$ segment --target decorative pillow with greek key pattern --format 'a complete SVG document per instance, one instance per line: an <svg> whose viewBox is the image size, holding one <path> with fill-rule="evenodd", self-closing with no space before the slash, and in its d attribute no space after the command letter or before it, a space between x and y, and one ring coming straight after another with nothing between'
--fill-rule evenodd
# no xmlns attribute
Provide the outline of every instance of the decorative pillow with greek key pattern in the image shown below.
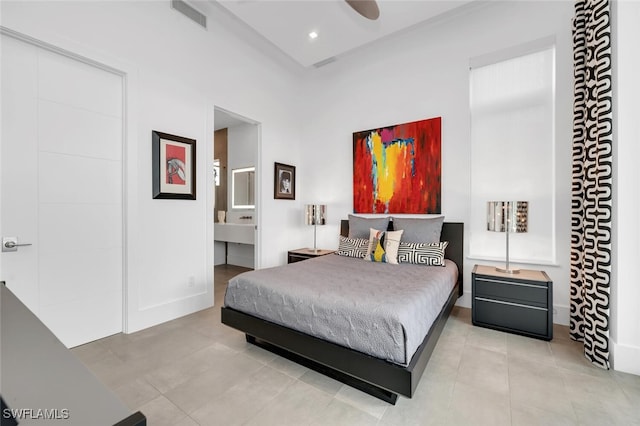
<svg viewBox="0 0 640 426"><path fill-rule="evenodd" d="M340 236L338 249L336 253L339 255L348 257L359 258L361 259L365 257L369 243L369 239L361 238L351 238Z"/></svg>
<svg viewBox="0 0 640 426"><path fill-rule="evenodd" d="M429 266L445 266L444 260L445 250L449 242L429 243L412 243L400 242L398 250L398 262L402 263L421 264Z"/></svg>

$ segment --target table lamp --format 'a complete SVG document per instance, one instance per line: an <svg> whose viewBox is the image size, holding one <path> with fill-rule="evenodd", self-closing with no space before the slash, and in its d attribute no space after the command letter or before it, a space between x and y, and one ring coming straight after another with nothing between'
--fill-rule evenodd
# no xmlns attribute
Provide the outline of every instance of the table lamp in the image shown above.
<svg viewBox="0 0 640 426"><path fill-rule="evenodd" d="M506 232L506 264L505 268L496 267L497 271L511 274L515 274L519 273L519 269L510 268L509 257L509 234L513 232L518 233L523 233L527 232L528 222L528 202L524 201L491 201L487 203L487 230L497 232Z"/></svg>
<svg viewBox="0 0 640 426"><path fill-rule="evenodd" d="M316 253L318 252L316 242L316 231L317 225L326 225L326 205L318 204L307 204L305 208L305 224L314 226L314 243L313 252Z"/></svg>

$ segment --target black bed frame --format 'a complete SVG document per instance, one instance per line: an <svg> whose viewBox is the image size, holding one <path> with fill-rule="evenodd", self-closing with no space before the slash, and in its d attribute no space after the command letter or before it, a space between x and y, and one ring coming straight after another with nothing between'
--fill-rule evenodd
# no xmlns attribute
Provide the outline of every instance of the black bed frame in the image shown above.
<svg viewBox="0 0 640 426"><path fill-rule="evenodd" d="M245 333L247 341L342 382L392 404L396 402L398 394L411 398L415 390L450 313L456 301L463 293L463 223L444 222L440 240L450 242L444 256L456 263L459 271L458 280L448 299L422 343L416 351L409 364L405 367L320 339L230 308L222 307L222 322ZM341 223L341 234L346 236L348 232L348 221L344 219Z"/></svg>

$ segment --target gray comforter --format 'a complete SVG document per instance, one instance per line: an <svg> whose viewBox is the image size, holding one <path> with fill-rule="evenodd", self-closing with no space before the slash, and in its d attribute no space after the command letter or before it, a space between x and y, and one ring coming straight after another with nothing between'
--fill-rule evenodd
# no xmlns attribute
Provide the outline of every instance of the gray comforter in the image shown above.
<svg viewBox="0 0 640 426"><path fill-rule="evenodd" d="M445 267L428 267L423 265L374 263L336 255L328 255L283 266L246 272L229 280L224 302L226 306L370 355L406 366L423 340L448 297L457 279L458 272L455 264L447 259Z"/></svg>

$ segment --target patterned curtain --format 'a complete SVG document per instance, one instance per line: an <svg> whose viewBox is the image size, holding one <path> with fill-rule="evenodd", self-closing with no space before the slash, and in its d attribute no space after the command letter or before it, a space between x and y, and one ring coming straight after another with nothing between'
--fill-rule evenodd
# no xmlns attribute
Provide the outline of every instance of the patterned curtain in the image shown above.
<svg viewBox="0 0 640 426"><path fill-rule="evenodd" d="M574 79L574 102L572 166L570 320L570 334L572 339L584 342L584 355L594 364L605 369L609 369L609 300L611 269L612 165L612 102L610 0L576 0L573 25Z"/></svg>

